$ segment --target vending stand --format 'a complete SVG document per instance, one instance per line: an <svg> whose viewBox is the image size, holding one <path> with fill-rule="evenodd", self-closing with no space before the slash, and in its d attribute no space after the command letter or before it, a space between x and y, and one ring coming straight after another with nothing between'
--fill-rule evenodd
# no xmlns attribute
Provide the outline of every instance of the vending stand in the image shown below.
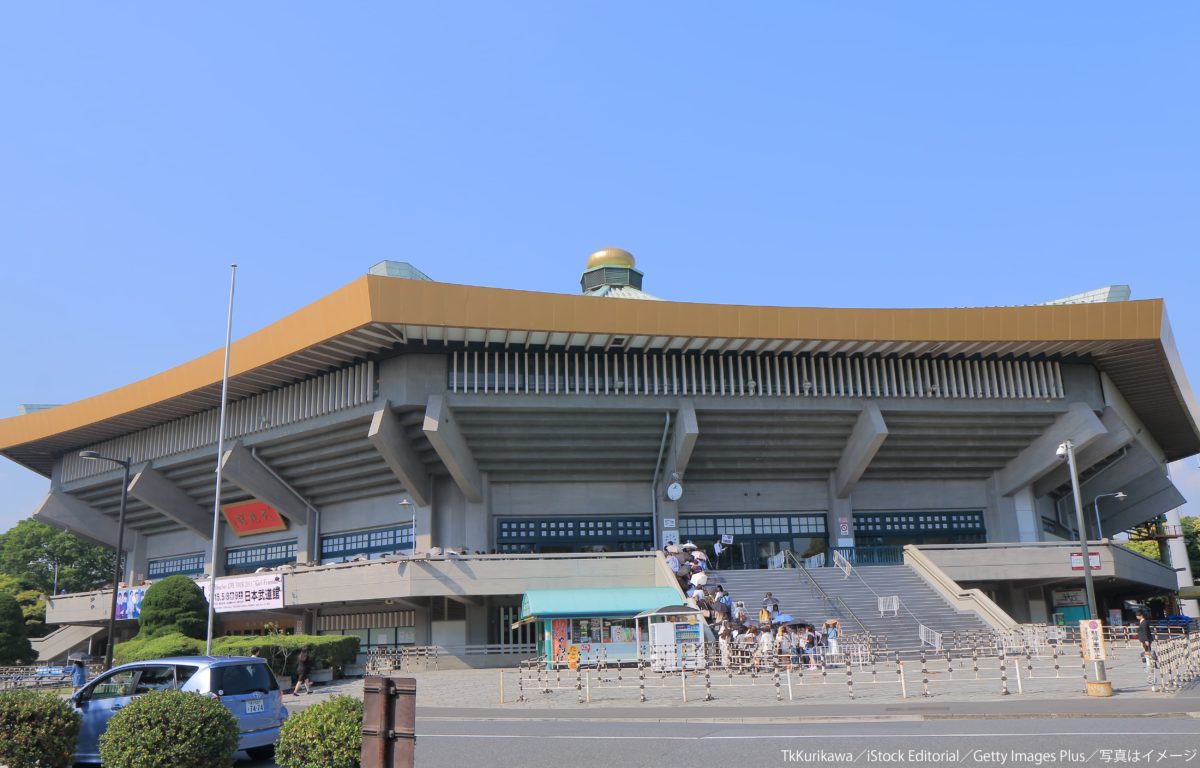
<svg viewBox="0 0 1200 768"><path fill-rule="evenodd" d="M646 640L639 630L638 615L678 601L679 593L672 587L621 587L613 588L529 590L523 595L520 620L513 627L535 622L541 624L542 649L548 668L563 666L574 669L581 663L594 664L602 660L609 664L634 663L640 658L639 645Z"/></svg>
<svg viewBox="0 0 1200 768"><path fill-rule="evenodd" d="M640 613L635 618L641 636L648 638L648 642L639 646L639 658L646 660L654 671L671 671L703 669L705 665L704 645L705 637L705 625L699 610L686 605L670 605ZM644 621L646 630L641 630Z"/></svg>

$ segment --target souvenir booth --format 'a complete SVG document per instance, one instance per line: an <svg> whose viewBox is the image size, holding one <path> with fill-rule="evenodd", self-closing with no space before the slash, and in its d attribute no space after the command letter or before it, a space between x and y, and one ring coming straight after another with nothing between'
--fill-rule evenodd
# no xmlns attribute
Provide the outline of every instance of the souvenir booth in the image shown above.
<svg viewBox="0 0 1200 768"><path fill-rule="evenodd" d="M638 629L638 616L646 611L678 602L679 594L673 587L625 587L620 588L562 589L529 590L523 595L520 620L513 627L531 623L540 623L542 641L540 647L549 668L563 666L574 669L581 663L593 665L603 660L606 664L635 663L639 658L639 642L645 642Z"/></svg>

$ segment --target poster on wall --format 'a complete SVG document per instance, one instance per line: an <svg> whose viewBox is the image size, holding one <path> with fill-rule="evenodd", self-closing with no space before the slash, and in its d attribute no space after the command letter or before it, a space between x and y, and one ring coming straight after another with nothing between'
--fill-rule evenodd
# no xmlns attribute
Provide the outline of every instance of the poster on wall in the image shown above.
<svg viewBox="0 0 1200 768"><path fill-rule="evenodd" d="M551 656L554 661L561 661L565 659L567 649L568 631L568 619L554 619L551 623Z"/></svg>
<svg viewBox="0 0 1200 768"><path fill-rule="evenodd" d="M1055 607L1072 606L1081 606L1087 604L1085 590L1081 589L1054 589L1052 592L1052 602Z"/></svg>
<svg viewBox="0 0 1200 768"><path fill-rule="evenodd" d="M218 578L216 582L216 600L211 599L208 580L199 582L206 598L212 602L215 612L219 613L280 608L283 608L282 575L276 574L260 574Z"/></svg>
<svg viewBox="0 0 1200 768"><path fill-rule="evenodd" d="M125 587L118 590L117 609L116 619L120 620L140 618L140 607L148 586L138 586L136 587Z"/></svg>

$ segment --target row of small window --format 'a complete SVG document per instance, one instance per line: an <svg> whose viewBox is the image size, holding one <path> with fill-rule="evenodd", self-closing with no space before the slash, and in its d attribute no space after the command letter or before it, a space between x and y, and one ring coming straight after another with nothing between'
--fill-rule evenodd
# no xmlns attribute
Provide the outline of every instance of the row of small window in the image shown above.
<svg viewBox="0 0 1200 768"><path fill-rule="evenodd" d="M967 512L927 513L855 514L854 523L856 532L865 533L879 533L884 532L896 534L954 531L965 531L976 532L984 530L983 512L979 511L965 511Z"/></svg>
<svg viewBox="0 0 1200 768"><path fill-rule="evenodd" d="M412 524L322 537L321 550L322 558L351 554L366 554L411 549L414 541Z"/></svg>
<svg viewBox="0 0 1200 768"><path fill-rule="evenodd" d="M286 541L231 549L226 550L226 565L227 569L245 570L251 568L274 566L295 561L297 556L297 540Z"/></svg>
<svg viewBox="0 0 1200 768"><path fill-rule="evenodd" d="M631 537L650 537L650 518L616 519L595 518L591 519L560 519L550 520L499 520L497 527L497 542L508 540L529 540L549 538L600 539Z"/></svg>
<svg viewBox="0 0 1200 768"><path fill-rule="evenodd" d="M204 573L204 553L195 553L165 558L149 560L147 574L149 579L158 579L177 574L188 575L196 575Z"/></svg>
<svg viewBox="0 0 1200 768"><path fill-rule="evenodd" d="M745 536L755 534L823 534L826 530L825 516L821 514L813 515L789 516L718 517L714 518L682 517L679 522L680 535L687 538L711 538L724 534Z"/></svg>

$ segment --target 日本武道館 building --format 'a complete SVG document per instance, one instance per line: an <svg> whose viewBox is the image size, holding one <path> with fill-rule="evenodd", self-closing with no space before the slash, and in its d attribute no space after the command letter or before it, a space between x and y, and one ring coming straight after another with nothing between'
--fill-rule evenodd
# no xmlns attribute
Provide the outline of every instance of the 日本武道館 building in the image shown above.
<svg viewBox="0 0 1200 768"><path fill-rule="evenodd" d="M587 259L578 296L437 283L407 264L391 262L232 344L219 543L211 555L222 357L220 350L110 392L0 421L0 453L49 480L35 518L112 547L117 544L123 471L116 463L81 458L83 450L131 462L124 536L126 589L172 574L260 577L221 608L221 633L260 632L265 621L313 633L356 633L365 645L441 645L451 653L524 643L519 603L529 589L672 586L659 550L667 541L690 541L709 550L725 536L719 566L731 579L748 570L807 563L815 573L838 552L868 578L872 568L904 568L957 613L976 613L984 625L1079 619L1082 568L1070 471L1056 449L1069 440L1075 453L1101 615L1193 583L1181 542L1172 537L1184 499L1171 482L1166 463L1200 453L1200 412L1184 375L1162 300L1128 300L1128 288L1116 287L1036 306L939 309L848 309L715 305L660 300L648 294L630 253L610 247ZM51 596L46 620L64 626L43 656L103 641L111 591ZM1161 539L1167 565L1110 542L1112 536L1142 525ZM134 598L125 596L118 617L135 613Z"/></svg>

